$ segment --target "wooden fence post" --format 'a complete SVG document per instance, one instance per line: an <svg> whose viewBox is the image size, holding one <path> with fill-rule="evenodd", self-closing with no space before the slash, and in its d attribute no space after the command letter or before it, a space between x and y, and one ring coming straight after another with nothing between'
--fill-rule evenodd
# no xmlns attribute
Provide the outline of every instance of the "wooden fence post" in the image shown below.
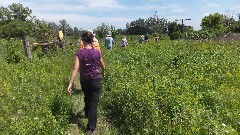
<svg viewBox="0 0 240 135"><path fill-rule="evenodd" d="M22 39L22 40L24 47L26 57L31 59L32 57L32 56L29 43L28 38L27 36L23 36Z"/></svg>

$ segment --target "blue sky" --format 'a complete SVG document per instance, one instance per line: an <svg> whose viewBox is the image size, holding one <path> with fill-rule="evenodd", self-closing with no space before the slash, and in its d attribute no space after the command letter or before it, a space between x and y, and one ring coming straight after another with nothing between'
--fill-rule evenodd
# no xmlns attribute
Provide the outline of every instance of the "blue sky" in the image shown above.
<svg viewBox="0 0 240 135"><path fill-rule="evenodd" d="M115 26L116 29L120 28L124 29L126 27L126 23L136 20L139 18L144 19L151 17L155 14L155 11L157 11L156 15L160 18L164 18L169 21L173 21L179 19L192 19L190 20L184 21L184 25L193 26L195 30L201 29L200 25L202 18L207 15L218 12L219 13L231 15L236 16L240 11L240 0L0 0L0 5L6 7L13 3L21 3L25 7L29 7L32 11L32 15L34 15L39 19L43 19L47 21L54 22L58 24L60 19L66 19L70 26L79 28L84 29L94 29L98 26L103 22Z"/></svg>

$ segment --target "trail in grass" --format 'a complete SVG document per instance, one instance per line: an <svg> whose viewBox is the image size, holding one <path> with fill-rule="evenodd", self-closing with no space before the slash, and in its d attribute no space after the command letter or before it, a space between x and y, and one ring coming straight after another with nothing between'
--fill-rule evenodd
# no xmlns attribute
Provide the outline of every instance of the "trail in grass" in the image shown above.
<svg viewBox="0 0 240 135"><path fill-rule="evenodd" d="M73 114L70 121L69 127L66 133L68 135L85 135L87 131L86 132L87 119L84 115L84 95L81 88L79 80L79 76L78 75L74 81L74 83L75 89L74 87L72 96L73 104ZM97 130L96 135L112 135L116 133L111 129L110 125L107 121L107 120L103 115L100 105L98 107L98 115Z"/></svg>

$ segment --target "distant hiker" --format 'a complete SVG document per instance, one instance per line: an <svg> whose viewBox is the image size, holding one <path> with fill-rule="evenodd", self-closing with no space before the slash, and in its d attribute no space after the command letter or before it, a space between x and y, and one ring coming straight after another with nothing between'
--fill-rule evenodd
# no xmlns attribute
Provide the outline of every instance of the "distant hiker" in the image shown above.
<svg viewBox="0 0 240 135"><path fill-rule="evenodd" d="M91 34L93 34L94 38L93 37L93 42L92 47L95 49L100 51L101 53L101 50L97 39L96 39L95 35L92 30L87 30L86 33ZM84 48L83 43L81 40L80 45L80 49Z"/></svg>
<svg viewBox="0 0 240 135"><path fill-rule="evenodd" d="M154 39L155 39L155 42L158 42L160 38L159 37L157 34Z"/></svg>
<svg viewBox="0 0 240 135"><path fill-rule="evenodd" d="M85 33L82 34L81 39L84 47L82 49L78 49L78 50L75 57L75 63L73 68L72 71L69 84L67 90L69 95L71 95L71 92L72 84L76 75L79 70L80 72L80 81L81 87L84 93L84 100L85 104L84 108L85 116L87 117L88 121L86 128L87 128L88 132L88 134L93 134L96 128L97 120L97 107L99 100L99 96L102 88L101 81L101 75L102 73L102 77L104 77L105 65L102 56L100 52L92 47L93 41L93 34L89 34L85 32ZM99 72L99 65L101 68L101 73Z"/></svg>
<svg viewBox="0 0 240 135"><path fill-rule="evenodd" d="M122 47L126 47L128 44L126 37L125 35L124 37L121 41L121 43Z"/></svg>
<svg viewBox="0 0 240 135"><path fill-rule="evenodd" d="M58 38L59 42L63 40L63 33L61 29L58 33Z"/></svg>
<svg viewBox="0 0 240 135"><path fill-rule="evenodd" d="M144 41L147 42L149 42L149 37L147 33L144 37Z"/></svg>
<svg viewBox="0 0 240 135"><path fill-rule="evenodd" d="M63 36L64 36L62 31L61 29L58 33L58 39L60 48L63 48Z"/></svg>
<svg viewBox="0 0 240 135"><path fill-rule="evenodd" d="M111 34L109 31L105 40L105 44L106 48L110 50L111 52L112 50L112 45L114 44L114 40L111 36Z"/></svg>
<svg viewBox="0 0 240 135"><path fill-rule="evenodd" d="M143 44L144 40L144 36L142 35L139 40L139 43Z"/></svg>

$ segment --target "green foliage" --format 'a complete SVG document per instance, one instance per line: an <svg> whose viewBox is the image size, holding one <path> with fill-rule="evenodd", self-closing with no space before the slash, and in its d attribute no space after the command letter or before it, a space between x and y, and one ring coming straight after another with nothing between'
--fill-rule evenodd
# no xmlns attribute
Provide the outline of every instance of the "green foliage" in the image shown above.
<svg viewBox="0 0 240 135"><path fill-rule="evenodd" d="M75 39L79 39L79 38L81 34L78 28L76 27L74 27L73 35Z"/></svg>
<svg viewBox="0 0 240 135"><path fill-rule="evenodd" d="M240 102L239 91L240 55L240 51L236 42L231 43L211 42L203 42L171 41L163 40L158 43L149 42L142 45L136 44L132 44L125 48L118 46L111 52L103 50L104 58L107 65L107 77L104 83L103 97L101 98L102 104L109 113L107 114L115 126L119 128L121 134L237 134L240 132L239 117L239 108Z"/></svg>
<svg viewBox="0 0 240 135"><path fill-rule="evenodd" d="M136 35L153 34L155 33L162 34L166 33L167 24L168 24L167 20L163 18L154 17L150 17L146 19L139 19L126 24L126 30L127 34L132 35Z"/></svg>
<svg viewBox="0 0 240 135"><path fill-rule="evenodd" d="M117 29L116 31L118 35L126 35L126 30L124 29Z"/></svg>
<svg viewBox="0 0 240 135"><path fill-rule="evenodd" d="M19 3L18 4L14 3L5 8L6 7L0 7L0 14L1 12L0 19L0 33L1 37L21 37L25 35L29 35L31 33L33 26L32 19L34 18L31 16L32 10L27 7L23 7L23 5Z"/></svg>
<svg viewBox="0 0 240 135"><path fill-rule="evenodd" d="M231 26L230 28L231 32L238 33L240 33L240 21L234 21Z"/></svg>
<svg viewBox="0 0 240 135"><path fill-rule="evenodd" d="M177 22L171 22L168 26L168 35L170 38L172 40L181 38L181 28L182 26L181 25L176 23Z"/></svg>
<svg viewBox="0 0 240 135"><path fill-rule="evenodd" d="M201 24L202 30L206 30L210 32L226 32L227 30L227 26L225 24L226 16L222 15L224 14L215 13L213 14L208 15L210 16L205 16L202 20Z"/></svg>
<svg viewBox="0 0 240 135"><path fill-rule="evenodd" d="M147 34L145 33L146 31L145 24L145 20L143 19L138 18L140 19L133 21L129 24L128 22L126 25L126 33L130 35L138 35Z"/></svg>
<svg viewBox="0 0 240 135"><path fill-rule="evenodd" d="M54 38L54 32L51 31L51 27L50 23L49 23L45 21L35 20L34 25L35 25L34 28L34 34L33 34L35 38L36 38L38 42L48 42L52 39Z"/></svg>
<svg viewBox="0 0 240 135"><path fill-rule="evenodd" d="M12 21L4 25L1 25L0 28L0 33L1 37L7 38L20 37L26 34L28 30L29 26L33 25L29 22L26 22L15 20Z"/></svg>
<svg viewBox="0 0 240 135"><path fill-rule="evenodd" d="M110 30L111 32L111 27L107 24L105 23L103 23L100 25L94 30L99 37L101 39L107 35Z"/></svg>
<svg viewBox="0 0 240 135"><path fill-rule="evenodd" d="M183 33L183 36L181 36L185 39L192 40L201 40L210 39L214 37L215 35L215 33L211 33L207 31L201 30L200 31L196 31L188 32Z"/></svg>
<svg viewBox="0 0 240 135"><path fill-rule="evenodd" d="M113 26L111 30L112 38L115 39L117 35L117 32Z"/></svg>
<svg viewBox="0 0 240 135"><path fill-rule="evenodd" d="M0 40L1 47L3 52L2 53L3 56L2 56L4 60L8 63L17 63L21 62L24 58L24 53L21 51L23 50L21 44L22 44L19 40L13 39L6 40L2 39L3 40Z"/></svg>
<svg viewBox="0 0 240 135"><path fill-rule="evenodd" d="M63 19L59 21L60 25L59 26L61 30L62 30L64 35L68 35L70 33L69 29L71 29L67 21L68 20Z"/></svg>
<svg viewBox="0 0 240 135"><path fill-rule="evenodd" d="M13 3L6 8L1 6L0 9L0 14L1 12L0 19L0 38L22 38L27 58L31 58L31 51L30 51L27 39L27 36L33 34L33 18L35 18L31 16L32 10L27 7L23 7L23 5L19 3L18 4L14 3ZM13 46L10 48L14 48L17 46L13 47ZM15 56L17 55L12 55ZM16 59L18 58L13 58Z"/></svg>
<svg viewBox="0 0 240 135"><path fill-rule="evenodd" d="M107 72L106 77L103 81L103 89L100 104L106 112L104 113L121 134L230 134L234 135L240 132L239 117L240 95L239 91L240 75L240 56L239 43L235 42L197 42L161 40L155 43L150 41L149 43L139 44L136 42L132 42L125 48L115 45L111 53L103 47L101 48L105 62L107 66ZM68 46L64 53L57 52L48 56L36 57L39 50L33 53L35 59L22 61L18 63L8 63L0 58L0 102L1 106L0 111L0 134L64 134L67 129L70 117L72 116L72 99L66 93L67 84L74 59L73 57L76 51L76 46ZM20 42L15 40L1 40L0 48L5 48L5 44L17 44Z"/></svg>
<svg viewBox="0 0 240 135"><path fill-rule="evenodd" d="M1 106L0 111L0 133L3 134L63 134L67 128L72 111L72 100L66 93L66 85L68 81L69 77L69 73L73 64L71 60L76 48L74 49L68 48L65 52L67 54L60 53L50 56L46 57L44 56L40 58L36 57L30 60L26 60L16 64L9 64L0 59L1 64L0 65L0 102ZM10 41L4 40L4 44L15 44L19 42L14 41ZM37 54L33 53L34 57Z"/></svg>

